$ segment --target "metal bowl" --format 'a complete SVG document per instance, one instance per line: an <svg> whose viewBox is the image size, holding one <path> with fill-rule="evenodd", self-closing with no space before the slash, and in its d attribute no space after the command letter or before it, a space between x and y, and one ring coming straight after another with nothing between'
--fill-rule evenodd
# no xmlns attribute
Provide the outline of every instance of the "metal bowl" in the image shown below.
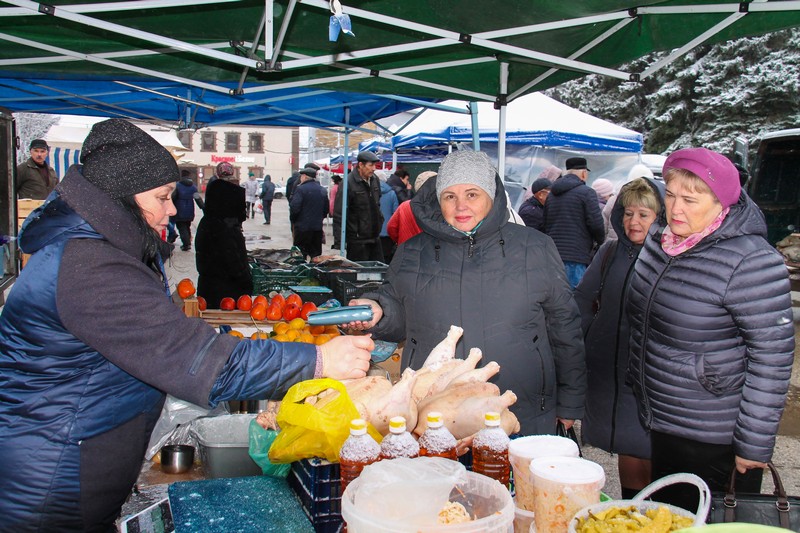
<svg viewBox="0 0 800 533"><path fill-rule="evenodd" d="M188 445L166 445L161 448L161 470L167 473L176 474L187 472L192 466L194 459L195 447Z"/></svg>

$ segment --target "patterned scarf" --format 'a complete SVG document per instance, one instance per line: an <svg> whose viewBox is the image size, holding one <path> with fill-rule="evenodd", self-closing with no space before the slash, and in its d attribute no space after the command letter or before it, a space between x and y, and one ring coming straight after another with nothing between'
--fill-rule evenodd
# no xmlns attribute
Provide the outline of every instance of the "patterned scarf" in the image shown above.
<svg viewBox="0 0 800 533"><path fill-rule="evenodd" d="M668 255L674 257L692 248L696 245L704 238L719 228L730 210L730 206L720 212L720 213L708 226L698 233L694 233L685 238L675 235L668 224L663 232L661 239L662 250Z"/></svg>

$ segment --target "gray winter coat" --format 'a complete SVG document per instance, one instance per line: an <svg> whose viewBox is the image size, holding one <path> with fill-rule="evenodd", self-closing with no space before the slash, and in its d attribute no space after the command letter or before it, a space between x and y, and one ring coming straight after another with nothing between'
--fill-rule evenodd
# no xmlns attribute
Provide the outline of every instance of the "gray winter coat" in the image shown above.
<svg viewBox="0 0 800 533"><path fill-rule="evenodd" d="M443 218L436 195L435 180L429 180L411 201L412 211L423 232L405 242L398 248L387 274L387 282L376 292L364 296L378 300L385 315L373 330L376 338L397 341L406 340L401 366L419 369L434 346L444 338L451 325L463 326L464 334L457 347L457 357L464 359L470 348L479 347L484 353L482 363L497 361L502 369L492 380L503 390L512 390L519 398L511 409L520 421L522 434L555 433L555 416L567 419L582 418L586 383L584 355L579 315L557 251L551 239L538 231L508 222L506 195L501 181L496 179L497 191L491 211L471 238L447 225Z"/></svg>
<svg viewBox="0 0 800 533"><path fill-rule="evenodd" d="M643 425L656 431L711 444L733 444L735 454L746 459L765 462L771 458L792 368L794 345L794 333L788 275L781 255L765 241L766 227L762 213L743 192L719 228L691 249L675 257L666 255L660 246L661 230L647 237L631 278L628 314L631 326L631 353L629 376L638 400Z"/></svg>
<svg viewBox="0 0 800 533"><path fill-rule="evenodd" d="M639 420L637 403L631 387L625 383L629 356L629 322L624 312L627 284L642 245L634 245L625 234L623 226L624 207L616 202L609 220L620 239L605 242L596 254L575 291L575 298L581 313L586 351L587 377L586 412L581 425L581 434L584 442L607 451L646 459L650 457L650 438ZM662 200L662 193L654 182L648 181L658 198ZM661 223L657 219L650 229L656 230Z"/></svg>

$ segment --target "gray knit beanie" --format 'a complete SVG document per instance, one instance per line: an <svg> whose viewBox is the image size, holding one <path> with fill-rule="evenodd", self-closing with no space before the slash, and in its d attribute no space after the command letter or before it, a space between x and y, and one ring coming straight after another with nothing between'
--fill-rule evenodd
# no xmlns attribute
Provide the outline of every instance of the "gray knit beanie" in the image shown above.
<svg viewBox="0 0 800 533"><path fill-rule="evenodd" d="M151 136L140 128L123 119L111 119L95 124L86 138L81 151L80 160L83 165L83 176L90 182L105 192L113 199L119 199L156 188L179 180L179 169L172 155Z"/></svg>
<svg viewBox="0 0 800 533"><path fill-rule="evenodd" d="M451 153L444 158L439 168L436 178L436 188L437 198L441 197L442 192L450 186L460 184L473 184L481 188L494 200L496 191L495 175L496 171L489 158L484 152L463 150L459 150Z"/></svg>

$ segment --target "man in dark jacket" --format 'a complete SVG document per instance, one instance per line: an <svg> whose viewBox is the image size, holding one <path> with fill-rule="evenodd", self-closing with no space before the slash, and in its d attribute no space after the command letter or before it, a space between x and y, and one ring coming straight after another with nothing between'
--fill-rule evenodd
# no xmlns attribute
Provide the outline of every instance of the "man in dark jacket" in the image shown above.
<svg viewBox="0 0 800 533"><path fill-rule="evenodd" d="M195 216L195 202L202 210L204 207L203 201L188 171L184 170L181 173L181 179L177 184L176 188L172 196L177 212L170 220L175 223L181 240L181 250L186 251L190 250L192 237L191 232L191 224ZM170 242L174 242L175 238L172 236Z"/></svg>
<svg viewBox="0 0 800 533"><path fill-rule="evenodd" d="M545 218L545 231L554 241L564 264L568 279L573 289L577 286L591 260L594 244L601 245L605 238L605 230L604 223L595 191L586 185L589 173L586 159L581 157L567 158L566 165L567 174L556 180L552 187L544 210Z"/></svg>
<svg viewBox="0 0 800 533"><path fill-rule="evenodd" d="M49 153L49 147L44 139L33 139L29 145L30 156L27 161L17 166L17 186L16 190L18 198L44 200L56 186L58 182L54 169L47 164L46 160Z"/></svg>
<svg viewBox="0 0 800 533"><path fill-rule="evenodd" d="M334 206L334 223L342 221L342 208L344 189L347 188L346 238L347 258L354 261L383 261L384 257L379 236L383 221L380 209L380 180L374 175L375 169L375 163L380 160L373 152L363 151L357 155L357 165L350 173L338 189Z"/></svg>
<svg viewBox="0 0 800 533"><path fill-rule="evenodd" d="M388 185L393 189L396 194L399 203L409 200L413 197L413 190L409 174L405 169L400 168L389 177L387 181Z"/></svg>
<svg viewBox="0 0 800 533"><path fill-rule="evenodd" d="M304 168L300 173L300 183L295 190L290 205L290 220L294 229L294 237L293 244L299 247L304 256L314 258L322 254L323 222L329 211L329 204L326 192L316 180L316 171L311 168Z"/></svg>
<svg viewBox="0 0 800 533"><path fill-rule="evenodd" d="M269 225L271 221L271 210L274 197L275 185L272 183L270 175L265 175L261 190L260 197L262 201L262 208L265 219L264 225Z"/></svg>
<svg viewBox="0 0 800 533"><path fill-rule="evenodd" d="M552 184L550 180L546 178L539 178L531 184L531 197L526 200L519 208L519 214L526 226L531 227L540 231L544 232L544 205L551 188Z"/></svg>

